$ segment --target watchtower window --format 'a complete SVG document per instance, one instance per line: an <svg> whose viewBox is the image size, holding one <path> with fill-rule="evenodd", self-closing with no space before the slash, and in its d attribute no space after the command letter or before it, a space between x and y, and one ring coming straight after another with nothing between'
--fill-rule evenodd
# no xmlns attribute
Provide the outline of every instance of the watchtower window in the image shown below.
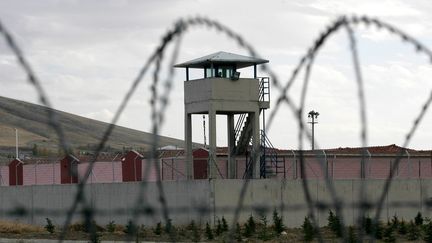
<svg viewBox="0 0 432 243"><path fill-rule="evenodd" d="M231 67L218 67L217 70L217 77L227 78L231 78L231 77L233 73L233 68Z"/></svg>
<svg viewBox="0 0 432 243"><path fill-rule="evenodd" d="M205 71L205 78L210 78L216 76L214 75L215 71L214 73L214 68L206 68Z"/></svg>
<svg viewBox="0 0 432 243"><path fill-rule="evenodd" d="M219 66L219 67L210 68L206 68L205 71L205 78L217 77L226 78L231 78L234 72L234 68L230 67L223 66Z"/></svg>

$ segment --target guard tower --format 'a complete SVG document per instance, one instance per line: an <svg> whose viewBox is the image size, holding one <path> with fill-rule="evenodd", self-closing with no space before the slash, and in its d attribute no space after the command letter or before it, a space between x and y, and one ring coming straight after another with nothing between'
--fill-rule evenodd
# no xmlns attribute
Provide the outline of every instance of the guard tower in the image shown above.
<svg viewBox="0 0 432 243"><path fill-rule="evenodd" d="M192 139L192 114L208 114L209 120L209 158L208 162L209 178L219 178L216 163L216 114L227 115L228 145L229 152L228 165L228 178L236 178L236 173L235 155L246 155L246 173L249 178L260 178L262 162L260 166L260 113L269 107L269 78L257 78L257 65L267 63L268 60L250 57L224 52L218 52L174 66L186 69L186 80L184 84L185 119L185 129L186 171L188 180L193 178ZM189 68L203 69L203 78L193 80L189 79ZM240 70L248 67L253 69L253 77L242 77ZM234 115L239 115L236 126L234 122Z"/></svg>

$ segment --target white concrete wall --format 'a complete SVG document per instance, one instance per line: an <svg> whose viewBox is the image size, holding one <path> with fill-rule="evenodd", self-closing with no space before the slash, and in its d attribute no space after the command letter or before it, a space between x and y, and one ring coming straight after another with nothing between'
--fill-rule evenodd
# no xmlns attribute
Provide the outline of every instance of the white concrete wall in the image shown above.
<svg viewBox="0 0 432 243"><path fill-rule="evenodd" d="M199 222L212 222L219 217L223 216L228 220L232 220L234 211L238 204L240 193L244 180L235 180L162 181L162 185L166 199L169 215L175 224L187 224L193 219ZM63 224L66 213L75 197L77 185L34 185L32 186L20 186L0 187L0 220L18 220L23 222L44 225L46 216L53 219L56 224ZM251 180L244 198L244 206L240 213L240 221L244 221L252 214L258 218L260 214L264 212L270 222L273 209L283 214L284 222L288 227L299 227L307 214L307 210L302 181L298 180ZM100 224L106 224L112 220L119 224L125 224L134 214L133 209L136 205L141 186L140 183L110 183L108 184L88 184L85 188L85 198L95 209L102 210L102 214L96 214L96 221ZM394 180L391 188L385 200L381 219L386 220L394 215L407 220L413 219L419 210L426 216L432 216L424 202L432 198L432 179L401 179ZM334 180L334 184L337 195L344 204L343 214L346 224L354 224L359 211L349 205L358 202L361 180ZM141 202L141 206L148 206L155 209L154 214L140 216L139 224L152 225L162 220L162 209L157 182L146 182L145 200ZM312 200L329 203L331 198L324 181L320 180L309 180L307 183ZM369 180L365 182L368 202L375 202L381 195L385 180ZM327 224L328 209L320 210L314 208L318 221L322 225ZM21 208L28 210L28 214L21 218L7 213ZM50 214L49 210L61 210L61 215ZM81 220L81 216L76 214L73 221ZM401 206L393 205L400 202ZM409 202L411 206L404 205Z"/></svg>

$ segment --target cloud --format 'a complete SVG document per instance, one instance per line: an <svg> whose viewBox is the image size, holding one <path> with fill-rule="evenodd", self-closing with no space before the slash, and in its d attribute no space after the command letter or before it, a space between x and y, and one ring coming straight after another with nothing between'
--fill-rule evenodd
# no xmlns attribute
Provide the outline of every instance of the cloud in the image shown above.
<svg viewBox="0 0 432 243"><path fill-rule="evenodd" d="M342 14L366 14L380 18L405 30L425 43L431 43L431 7L428 1L273 1L158 1L83 1L79 0L30 2L6 0L0 2L0 15L2 22L12 33L43 84L55 108L96 119L109 122L125 94L142 67L160 41L162 36L178 18L200 15L218 20L243 36L265 58L270 60L269 66L286 82L301 57L330 22ZM411 47L399 43L399 39L379 30L363 28L356 28L367 97L371 131L388 131L371 137L372 144L396 143L395 137L404 135L396 131L408 128L431 88L429 79L432 70L414 54ZM323 115L318 129L321 147L336 147L357 144L359 123L357 91L346 32L340 31L326 42L315 61L312 74L306 109L318 109ZM182 39L182 48L177 62L185 61L221 50L247 55L246 51L226 36L205 28L191 27ZM0 95L37 102L35 91L28 83L24 74L4 42L0 40ZM150 87L154 67L151 67L122 116L119 123L125 126L147 131L151 130ZM183 138L183 70L178 70L174 78L174 84L162 134L179 138ZM285 104L278 114L271 132L271 138L276 146L284 148L293 148L297 146L296 135L297 124L291 110ZM301 74L289 94L298 102L303 78ZM197 125L193 133L196 140L202 140L202 126ZM413 146L418 147L428 146L420 132L419 139ZM165 75L160 76L161 84L167 71L165 61L163 65ZM173 48L169 48L164 57L169 57ZM427 119L421 129L429 129ZM277 91L272 89L272 98L276 97ZM380 115L386 112L390 113L387 118ZM227 144L221 138L217 144ZM195 77L200 77L202 72L197 72ZM385 128L391 125L394 131Z"/></svg>

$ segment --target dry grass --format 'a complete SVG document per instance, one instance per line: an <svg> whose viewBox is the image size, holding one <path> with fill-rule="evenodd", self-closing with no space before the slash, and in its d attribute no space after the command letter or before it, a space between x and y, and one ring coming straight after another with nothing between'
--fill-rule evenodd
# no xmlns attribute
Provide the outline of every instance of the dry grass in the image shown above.
<svg viewBox="0 0 432 243"><path fill-rule="evenodd" d="M29 233L38 233L45 232L44 228L40 226L24 224L23 223L4 221L0 221L0 233L18 234Z"/></svg>

